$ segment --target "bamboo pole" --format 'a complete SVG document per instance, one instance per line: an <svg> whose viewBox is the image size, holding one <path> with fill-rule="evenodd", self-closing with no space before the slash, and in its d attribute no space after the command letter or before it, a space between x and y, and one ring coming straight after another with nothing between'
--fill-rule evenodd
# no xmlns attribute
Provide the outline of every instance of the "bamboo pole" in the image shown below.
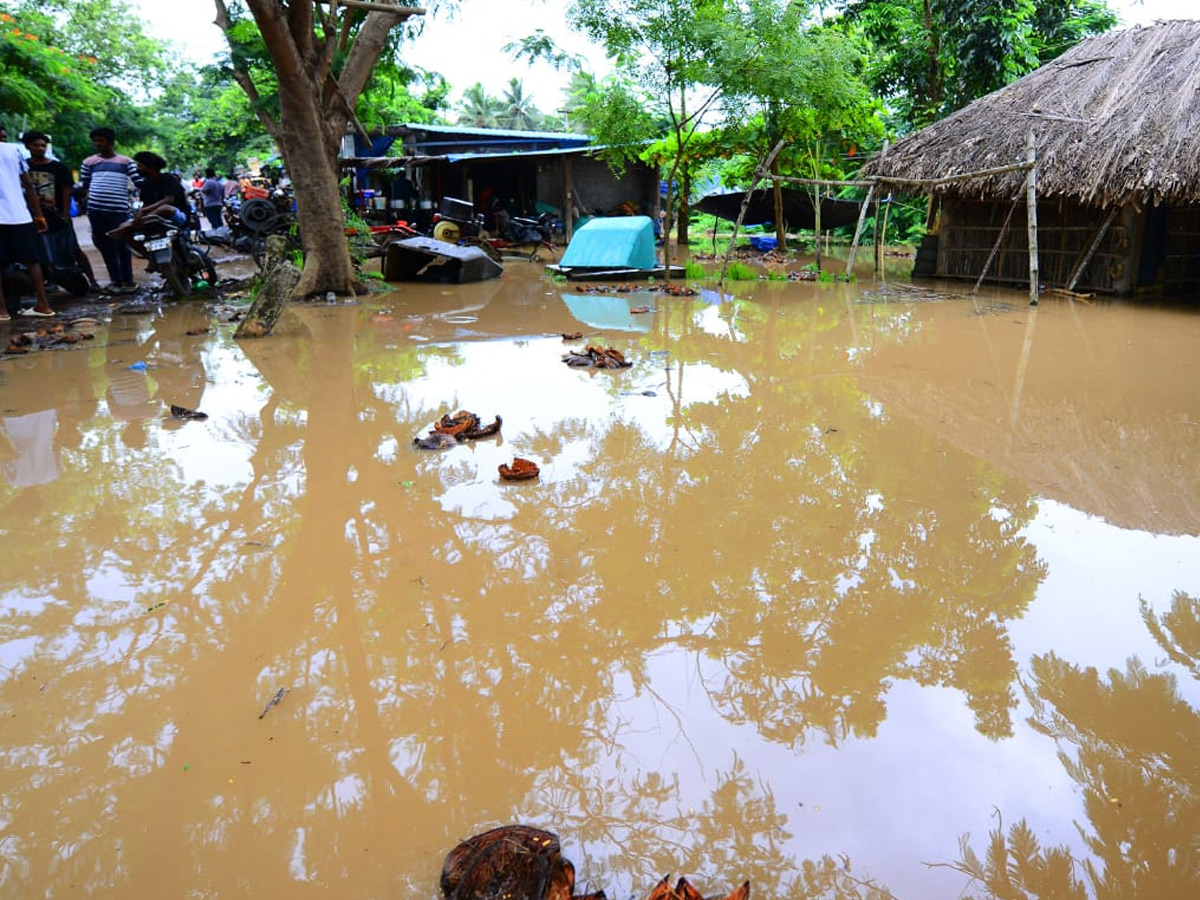
<svg viewBox="0 0 1200 900"><path fill-rule="evenodd" d="M1079 279L1095 253L1107 231L1117 215L1119 208L1114 206L1107 215L1085 255L1076 266L1068 283L1065 288L1069 293L1073 291Z"/></svg>
<svg viewBox="0 0 1200 900"><path fill-rule="evenodd" d="M852 274L855 257L860 238L864 225L867 211L871 202L875 190L875 186L873 183L868 189L867 194L862 204L854 237L849 251L846 268L846 276L848 280Z"/></svg>
<svg viewBox="0 0 1200 900"><path fill-rule="evenodd" d="M1019 193L1013 200L1005 220L1003 223L997 238L976 282L973 290L973 294L977 294L981 284L992 264L1002 243L1020 198Z"/></svg>
<svg viewBox="0 0 1200 900"><path fill-rule="evenodd" d="M723 260L718 285L720 287L724 287L728 264L735 246L737 235L742 225L749 206L751 197L765 171L769 169L775 158L784 146L784 141L780 140L765 159L756 169L750 185L743 198L739 214L732 231L729 244Z"/></svg>
<svg viewBox="0 0 1200 900"><path fill-rule="evenodd" d="M1036 140L1032 127L1027 135L1027 162L1029 167L1026 182L1028 214L1029 267L1030 273L1030 306L1037 306L1039 294L1039 270L1037 222Z"/></svg>
<svg viewBox="0 0 1200 900"><path fill-rule="evenodd" d="M886 235L890 211L893 201L893 194L889 192L884 204L884 209L881 233L881 242L883 246L883 253L886 253ZM884 273L886 279L886 269L881 263L881 269Z"/></svg>

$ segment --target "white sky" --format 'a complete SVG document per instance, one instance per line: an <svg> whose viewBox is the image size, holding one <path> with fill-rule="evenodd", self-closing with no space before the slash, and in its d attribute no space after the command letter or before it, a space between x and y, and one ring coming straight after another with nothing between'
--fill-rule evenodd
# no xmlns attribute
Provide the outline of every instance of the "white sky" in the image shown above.
<svg viewBox="0 0 1200 900"><path fill-rule="evenodd" d="M542 28L569 51L584 55L586 67L599 74L607 70L603 51L569 32L564 21L565 0L457 0L454 13L427 14L424 35L410 44L405 56L410 64L443 73L454 88L454 97L479 80L490 94L499 96L513 76L523 79L523 88L542 112L553 112L561 103L566 77L541 64L534 68L515 62L500 48ZM206 64L223 46L222 35L212 22L215 8L212 0L129 0L130 6L141 13L148 33L172 41L188 58ZM1200 0L1109 0L1126 25L1148 24L1161 19L1200 19Z"/></svg>

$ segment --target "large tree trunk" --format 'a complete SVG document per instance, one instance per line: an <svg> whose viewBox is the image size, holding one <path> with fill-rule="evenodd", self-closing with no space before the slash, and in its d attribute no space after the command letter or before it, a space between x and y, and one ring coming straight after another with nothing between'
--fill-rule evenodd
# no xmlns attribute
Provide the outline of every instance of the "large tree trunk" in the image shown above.
<svg viewBox="0 0 1200 900"><path fill-rule="evenodd" d="M772 179L775 225L778 250L782 253L786 251L787 247L786 236L787 230L783 215L782 184L778 179ZM771 174L777 177L780 173L779 162L777 158L772 161L771 168Z"/></svg>
<svg viewBox="0 0 1200 900"><path fill-rule="evenodd" d="M330 291L340 295L353 293L358 279L354 270L345 231L335 144L332 153L325 141L305 139L305 135L320 135L325 125L317 118L321 113L312 102L304 102L305 83L289 86L280 75L281 115L280 149L292 180L305 263L295 294L305 297Z"/></svg>
<svg viewBox="0 0 1200 900"><path fill-rule="evenodd" d="M305 260L296 295L354 292L357 280L347 242L339 190L338 151L349 122L362 130L352 110L384 48L389 32L409 16L424 14L422 8L395 6L385 0L339 6L315 0L244 0L266 45L278 82L279 118L275 119L269 113L245 59L245 46L233 54L233 77L245 91L277 145L292 181ZM229 30L234 23L225 0L215 0L218 23L235 51L239 49Z"/></svg>

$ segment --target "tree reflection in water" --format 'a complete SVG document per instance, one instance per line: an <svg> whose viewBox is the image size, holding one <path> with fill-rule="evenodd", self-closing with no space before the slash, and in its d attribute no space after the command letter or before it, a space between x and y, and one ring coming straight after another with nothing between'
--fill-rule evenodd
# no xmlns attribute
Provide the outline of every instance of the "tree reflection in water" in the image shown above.
<svg viewBox="0 0 1200 900"><path fill-rule="evenodd" d="M794 753L877 735L897 681L959 691L980 734L994 741L1013 734L1017 670L1007 629L1031 601L1046 569L1022 533L1037 505L1023 485L889 416L846 369L846 346L826 335L846 329L857 346L910 338L903 314L839 304L781 307L769 300L710 309L690 302L664 304L625 381L561 372L613 401L628 384L653 383L670 405L664 420L560 410L491 448L520 449L569 469L532 492L485 490L507 513L490 517L453 505L460 486L478 482L489 447L395 463L413 436L460 398L455 375L487 347L401 345L393 335L361 331L348 311L303 310L306 341L209 346L205 363L262 383L260 396L209 427L246 450L246 476L223 483L190 477L152 429L147 453L128 452L115 422L96 421L73 465L37 496L52 514L30 515L30 495L0 494L0 514L28 522L30 539L1 560L12 640L38 644L0 684L0 700L29 718L5 744L0 772L0 884L65 886L100 895L149 880L165 895L239 882L228 873L251 873L256 894L282 896L352 880L363 895L430 894L442 853L484 825L534 818L585 849L580 883L647 891L665 872L684 873L713 894L749 877L756 897L890 897L856 861L834 854L796 855L785 805L743 755L704 756L705 797L689 797L678 773L623 754L622 693L650 697L665 720L678 713L656 691L650 663L667 652L695 660L703 698L727 722ZM1037 661L1030 690L1042 705L1036 721L1062 745L1104 746L1066 700L1103 687L1050 658ZM503 350L514 402L543 387ZM41 669L54 673L52 708L30 701L28 680ZM1141 696L1161 678L1131 671L1118 683ZM1174 620L1162 620L1177 654L1196 646ZM291 692L260 724L253 718L281 685ZM1121 843L1096 821L1096 854ZM37 564L43 546L60 547L53 571ZM1085 775L1098 764L1080 749L1071 762ZM1163 721L1179 722L1180 709L1158 698ZM682 740L705 741L676 721Z"/></svg>
<svg viewBox="0 0 1200 900"><path fill-rule="evenodd" d="M1031 724L1056 742L1061 765L1082 790L1087 821L1077 825L1092 858L1076 859L1067 847L1042 848L1026 821L992 831L982 859L963 836L961 859L953 866L971 877L985 893L965 895L1024 900L1095 897L1099 900L1125 900L1137 897L1183 898L1195 896L1200 876L1200 712L1181 697L1176 674L1164 671L1152 672L1134 656L1123 670L1111 669L1103 677L1096 669L1067 663L1052 653L1034 658L1026 692L1034 711ZM1141 612L1146 625L1169 659L1194 679L1200 680L1200 600L1176 591L1169 610L1158 618L1144 600Z"/></svg>

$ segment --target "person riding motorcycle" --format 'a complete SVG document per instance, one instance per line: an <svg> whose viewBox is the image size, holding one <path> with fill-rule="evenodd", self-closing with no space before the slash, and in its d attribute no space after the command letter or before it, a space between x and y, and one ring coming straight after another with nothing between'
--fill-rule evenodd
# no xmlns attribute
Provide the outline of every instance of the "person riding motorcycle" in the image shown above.
<svg viewBox="0 0 1200 900"><path fill-rule="evenodd" d="M182 228L187 226L191 209L185 190L178 178L166 171L166 160L151 151L142 151L134 155L133 159L144 180L139 192L142 205L129 220L108 233L110 238L128 241L139 256L145 256L145 248L133 239L134 231L151 216L156 216Z"/></svg>

